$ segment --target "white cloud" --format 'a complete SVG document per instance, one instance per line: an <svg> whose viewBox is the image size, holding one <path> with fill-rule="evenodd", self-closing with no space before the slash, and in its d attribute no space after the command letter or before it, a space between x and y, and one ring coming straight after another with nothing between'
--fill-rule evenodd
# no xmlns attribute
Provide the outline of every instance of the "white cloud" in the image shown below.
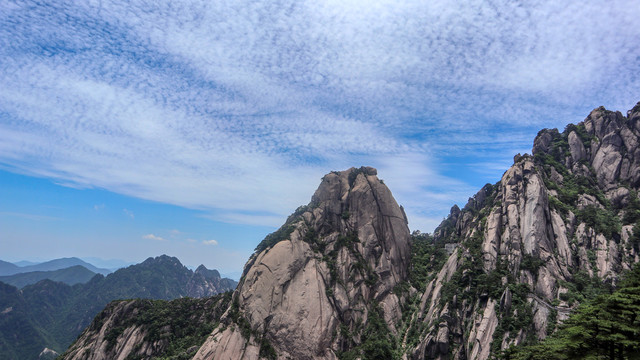
<svg viewBox="0 0 640 360"><path fill-rule="evenodd" d="M430 223L455 200L470 196L478 187L442 174L442 157L486 155L490 162L504 162L514 155L506 150L528 148L539 127L555 127L581 120L591 108L601 105L624 111L640 99L639 27L635 26L640 10L624 1L541 3L428 1L269 2L196 0L184 3L115 2L69 2L62 6L27 2L0 4L0 164L17 172L49 178L72 187L96 187L131 196L203 210L218 221L278 226L296 206L306 203L325 172L366 164L374 165L406 208L413 222Z"/></svg>
<svg viewBox="0 0 640 360"><path fill-rule="evenodd" d="M378 166L378 174L393 193L399 204L403 206L407 215L411 229L431 232L442 220L442 216L447 215L452 205L456 203L466 203L468 197L479 190L459 180L441 175L437 165L431 162L429 158L409 153L397 156L381 159Z"/></svg>
<svg viewBox="0 0 640 360"><path fill-rule="evenodd" d="M218 241L212 239L210 240L205 240L201 242L205 245L212 245L214 246L218 245Z"/></svg>
<svg viewBox="0 0 640 360"><path fill-rule="evenodd" d="M141 237L144 239L145 239L157 241L165 241L167 240L159 236L157 236L153 234L147 234Z"/></svg>

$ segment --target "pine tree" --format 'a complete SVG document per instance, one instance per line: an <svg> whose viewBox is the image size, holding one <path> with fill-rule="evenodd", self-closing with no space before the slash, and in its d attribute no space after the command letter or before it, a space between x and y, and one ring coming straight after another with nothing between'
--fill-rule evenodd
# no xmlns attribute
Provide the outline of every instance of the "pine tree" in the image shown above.
<svg viewBox="0 0 640 360"><path fill-rule="evenodd" d="M556 333L538 344L520 347L513 347L507 350L502 354L503 358L511 360L544 360L589 359L607 359L611 360L640 359L640 265L637 264L631 271L627 272L620 282L619 289L611 294L600 296L590 302L581 305L560 328Z"/></svg>

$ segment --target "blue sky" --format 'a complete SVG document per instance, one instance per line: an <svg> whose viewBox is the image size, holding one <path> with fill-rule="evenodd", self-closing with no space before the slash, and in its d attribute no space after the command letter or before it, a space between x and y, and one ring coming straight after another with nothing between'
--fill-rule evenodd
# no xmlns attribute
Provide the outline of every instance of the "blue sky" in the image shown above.
<svg viewBox="0 0 640 360"><path fill-rule="evenodd" d="M203 265L238 272L257 243L299 205L307 203L325 172L363 165L374 166L408 213L411 230L432 231L454 203L462 204L485 183L498 181L516 153L529 152L537 130L579 122L598 105L625 112L640 100L640 7L632 1L549 2L485 1L277 1L8 1L0 4L0 259L14 260L74 256L113 258L136 261L163 253L176 256L189 265Z"/></svg>

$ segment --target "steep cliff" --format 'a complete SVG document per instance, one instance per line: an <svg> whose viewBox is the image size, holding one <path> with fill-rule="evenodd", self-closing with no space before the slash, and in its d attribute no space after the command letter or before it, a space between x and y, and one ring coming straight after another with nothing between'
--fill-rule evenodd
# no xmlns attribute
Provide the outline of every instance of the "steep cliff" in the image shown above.
<svg viewBox="0 0 640 360"><path fill-rule="evenodd" d="M377 177L375 168L363 168L329 173L324 177L309 205L299 208L278 231L266 238L257 248L245 267L243 276L233 298L233 304L225 315L224 326L216 330L196 354L195 359L256 359L260 357L305 359L318 358L331 358L377 350L367 345L367 341L393 341L397 332L395 326L401 317L400 300L393 291L396 286L406 279L409 262L409 232L404 212L396 203L387 187ZM378 339L362 335L377 331Z"/></svg>
<svg viewBox="0 0 640 360"><path fill-rule="evenodd" d="M558 321L564 319L579 302L615 285L619 273L638 261L639 231L640 205L638 194L640 183L640 103L626 115L597 108L580 124L567 126L563 134L555 130L541 130L535 140L532 155L516 156L513 165L496 185L487 185L471 199L461 211L456 206L434 234L435 243L455 243L457 247L437 274L427 285L406 335L418 343L412 352L413 358L456 359L485 359L510 345L529 342L535 338L541 339L554 330Z"/></svg>

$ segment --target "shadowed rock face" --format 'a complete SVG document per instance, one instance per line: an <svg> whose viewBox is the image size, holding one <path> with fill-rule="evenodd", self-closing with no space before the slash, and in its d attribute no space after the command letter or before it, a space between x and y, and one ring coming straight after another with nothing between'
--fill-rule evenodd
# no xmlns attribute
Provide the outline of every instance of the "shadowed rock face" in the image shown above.
<svg viewBox="0 0 640 360"><path fill-rule="evenodd" d="M339 326L355 329L357 323L366 324L371 304L378 303L388 327L393 332L401 316L398 297L392 292L395 286L406 279L410 255L410 236L404 212L396 203L387 187L377 177L375 168L364 168L329 173L324 177L310 204L297 210L280 230L281 236L253 255L247 264L239 286L234 295L234 306L226 313L228 326L217 330L196 354L196 359L258 358L261 344L263 353L267 342L281 358L309 359L314 358L336 358L336 353L348 350L348 344L361 339L344 339Z"/></svg>

